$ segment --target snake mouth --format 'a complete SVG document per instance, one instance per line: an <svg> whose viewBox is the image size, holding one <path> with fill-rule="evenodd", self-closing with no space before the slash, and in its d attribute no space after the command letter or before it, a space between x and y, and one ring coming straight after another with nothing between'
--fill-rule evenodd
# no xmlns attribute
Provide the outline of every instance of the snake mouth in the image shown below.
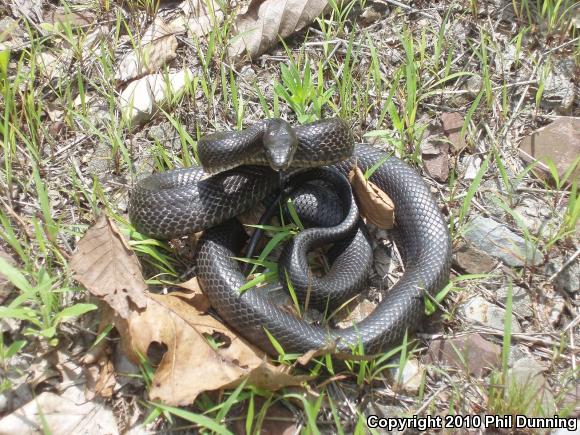
<svg viewBox="0 0 580 435"><path fill-rule="evenodd" d="M268 160L270 167L274 170L279 172L288 170L293 162L293 153L284 153L284 155L269 153L267 153Z"/></svg>

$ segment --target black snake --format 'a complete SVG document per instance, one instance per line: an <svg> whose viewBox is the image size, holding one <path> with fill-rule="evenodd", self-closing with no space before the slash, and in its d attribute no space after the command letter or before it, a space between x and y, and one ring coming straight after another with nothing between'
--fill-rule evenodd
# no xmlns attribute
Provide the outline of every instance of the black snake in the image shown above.
<svg viewBox="0 0 580 435"><path fill-rule="evenodd" d="M196 261L199 282L212 305L224 320L250 341L271 354L275 353L266 329L286 352L301 353L331 345L346 352L362 344L366 354L374 353L400 340L405 332L415 330L424 316L424 292L434 294L448 282L452 247L447 226L427 186L416 172L404 162L366 145L355 145L349 129L343 121L333 118L293 128L280 121L264 121L240 132L215 133L199 140L198 153L207 170L198 166L155 174L139 182L131 192L129 210L131 222L141 232L164 239L205 230L198 243ZM296 165L333 165L329 167L295 175L290 178L303 184L320 178L333 185L343 205L342 220L327 228L309 228L299 233L283 250L279 263L281 282L286 277L299 297L320 306L331 297L343 302L364 284L372 256L364 226L358 216L358 210L345 177L356 163L362 170L376 169L369 179L390 196L395 205L397 245L402 255L405 268L403 276L384 296L373 312L362 321L348 328L341 329L309 323L277 305L261 292L252 289L240 294L239 290L247 281L236 259L247 239L242 226L234 217L251 208L278 188L279 174L266 165L287 170L289 158ZM334 241L340 233L347 240L334 255L330 271L322 278L310 274L305 254L313 248ZM297 148L289 151L278 142L297 142ZM311 202L320 202L320 195L309 193Z"/></svg>

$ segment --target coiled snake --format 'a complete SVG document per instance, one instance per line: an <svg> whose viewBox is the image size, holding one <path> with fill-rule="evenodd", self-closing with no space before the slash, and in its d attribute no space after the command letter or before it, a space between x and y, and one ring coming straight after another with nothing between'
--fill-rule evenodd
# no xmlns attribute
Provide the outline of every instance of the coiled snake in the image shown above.
<svg viewBox="0 0 580 435"><path fill-rule="evenodd" d="M435 293L448 282L452 247L447 226L427 186L416 172L404 162L366 145L355 145L348 127L341 119L333 118L293 128L278 120L263 121L242 131L217 133L202 138L197 146L200 158L207 166L206 171L199 166L156 174L139 182L131 192L129 206L130 220L140 232L165 239L205 230L197 246L196 263L199 282L212 305L224 320L248 340L269 353L276 354L265 330L272 335L286 352L301 353L331 345L346 351L362 344L366 354L374 353L400 340L405 332L415 330L424 316L424 292ZM395 205L397 243L406 269L399 281L389 289L373 312L357 324L344 329L309 323L275 304L262 292L251 289L241 294L239 290L247 281L236 259L246 240L242 226L234 217L253 207L278 188L279 174L264 164L286 170L290 159L293 166L333 165L327 168L294 175L289 179L303 184L320 178L335 188L336 196L342 203L342 219L325 228L308 228L299 233L283 250L279 263L281 282L285 286L289 280L299 298L307 298L313 305L336 304L350 297L365 284L372 256L367 233L358 216L358 210L346 178L355 163L364 171L378 166L369 179L390 196ZM325 277L314 277L307 268L306 253L315 247L334 241L340 236L343 240ZM306 207L319 207L325 189L318 186L315 192L306 193ZM294 144L295 149L286 147L286 143Z"/></svg>

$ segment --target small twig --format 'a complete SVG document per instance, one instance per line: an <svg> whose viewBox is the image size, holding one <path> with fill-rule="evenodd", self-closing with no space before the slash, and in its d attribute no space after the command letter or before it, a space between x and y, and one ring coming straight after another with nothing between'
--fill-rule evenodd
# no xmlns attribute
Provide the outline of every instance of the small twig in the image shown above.
<svg viewBox="0 0 580 435"><path fill-rule="evenodd" d="M22 218L18 214L13 208L0 197L0 202L3 206L14 219L18 225L30 240L34 237L28 226L29 224Z"/></svg>
<svg viewBox="0 0 580 435"><path fill-rule="evenodd" d="M558 346L561 344L555 341L527 334L522 333L518 333L512 332L511 335L512 337L520 340L529 342L534 343L539 343L544 344L550 346ZM504 336L504 332L500 330L482 329L478 328L478 332L485 334L500 336ZM580 349L572 345L567 348L573 352L580 351Z"/></svg>
<svg viewBox="0 0 580 435"><path fill-rule="evenodd" d="M420 415L429 405L441 392L445 390L448 386L447 384L443 384L438 390L434 392L431 396L415 413L416 415Z"/></svg>
<svg viewBox="0 0 580 435"><path fill-rule="evenodd" d="M570 194L568 191L563 191L551 189L535 188L522 187L518 187L515 189L517 193L518 192L538 193L545 194L560 194L565 196Z"/></svg>
<svg viewBox="0 0 580 435"><path fill-rule="evenodd" d="M443 95L450 94L455 95L472 94L474 91L465 89L451 90L446 90L442 89L444 90L434 91L430 95ZM526 85L533 84L537 83L537 80L528 80L526 81L518 82L505 85L505 88L507 88ZM504 85L497 86L490 89L493 91L498 91L503 89Z"/></svg>
<svg viewBox="0 0 580 435"><path fill-rule="evenodd" d="M580 315L578 315L575 319L570 322L563 330L563 332L565 332L573 328L579 323L580 323Z"/></svg>
<svg viewBox="0 0 580 435"><path fill-rule="evenodd" d="M448 385L444 384L427 399L420 408L416 411L415 411L414 415L418 416L419 415L429 406L434 399L446 389L447 389ZM408 431L407 427L402 433L401 435L403 435Z"/></svg>

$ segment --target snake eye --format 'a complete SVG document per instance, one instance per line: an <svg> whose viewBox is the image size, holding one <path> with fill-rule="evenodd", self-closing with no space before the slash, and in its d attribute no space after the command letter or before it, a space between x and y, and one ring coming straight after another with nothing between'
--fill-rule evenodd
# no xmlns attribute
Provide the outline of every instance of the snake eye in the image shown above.
<svg viewBox="0 0 580 435"><path fill-rule="evenodd" d="M286 122L277 118L276 120L270 120L268 126L265 131L262 138L263 143L267 159L272 169L279 171L288 169L292 162L293 157L298 145L298 141L295 133L291 126Z"/></svg>

